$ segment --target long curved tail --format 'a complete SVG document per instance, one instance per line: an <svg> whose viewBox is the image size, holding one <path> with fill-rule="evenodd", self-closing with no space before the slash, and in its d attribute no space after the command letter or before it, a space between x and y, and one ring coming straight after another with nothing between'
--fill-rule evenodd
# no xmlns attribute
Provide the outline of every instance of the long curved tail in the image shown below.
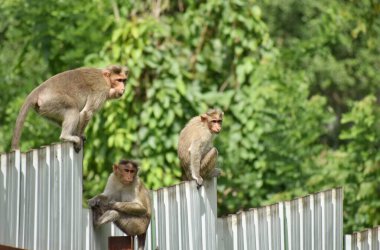
<svg viewBox="0 0 380 250"><path fill-rule="evenodd" d="M21 135L23 125L27 114L29 109L34 103L33 97L35 96L32 92L27 98L21 108L17 118L13 134L11 147L13 151L14 150L19 148L19 143Z"/></svg>

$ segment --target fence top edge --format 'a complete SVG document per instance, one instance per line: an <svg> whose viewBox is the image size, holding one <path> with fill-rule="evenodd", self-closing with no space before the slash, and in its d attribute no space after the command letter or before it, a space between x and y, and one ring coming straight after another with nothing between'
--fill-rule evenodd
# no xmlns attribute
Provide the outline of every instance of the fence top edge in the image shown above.
<svg viewBox="0 0 380 250"><path fill-rule="evenodd" d="M366 228L360 231L357 231L350 234L345 234L345 236L355 236L370 232L371 231L378 231L376 230L380 231L380 225L378 225L372 228Z"/></svg>
<svg viewBox="0 0 380 250"><path fill-rule="evenodd" d="M37 150L38 151L46 150L46 149L50 148L54 148L54 147L59 145L64 146L71 148L75 147L74 146L72 142L53 142L53 143L46 145L42 145L38 147L34 148L31 148L25 151L20 151L22 150L18 149L11 150L7 152L0 152L0 155L8 155L17 153L24 154L32 152ZM82 153L83 153L83 149L79 152Z"/></svg>
<svg viewBox="0 0 380 250"><path fill-rule="evenodd" d="M196 181L194 180L190 180L192 181L182 181L178 183L168 186L161 187L157 189L153 190L150 191L155 192L163 192L164 190L173 189L179 186L179 187L184 186L188 183L195 188L197 187ZM206 188L204 184L201 188L197 189L200 193L203 188ZM213 182L214 178L218 178L216 177L211 178L213 179L207 180L205 181L207 182Z"/></svg>
<svg viewBox="0 0 380 250"><path fill-rule="evenodd" d="M280 205L281 204L289 203L290 202L305 198L310 196L314 196L321 193L333 191L334 190L339 191L343 189L342 187L335 187L337 188L333 188L324 190L298 197L295 198L290 200L286 200L270 204L258 207L251 208L240 210L235 213L233 213L221 216L222 217L218 217L218 219L223 219L228 218L234 216L239 216L243 214L244 213L251 213L262 209L266 209L269 207L275 207ZM380 225L379 228L380 230Z"/></svg>

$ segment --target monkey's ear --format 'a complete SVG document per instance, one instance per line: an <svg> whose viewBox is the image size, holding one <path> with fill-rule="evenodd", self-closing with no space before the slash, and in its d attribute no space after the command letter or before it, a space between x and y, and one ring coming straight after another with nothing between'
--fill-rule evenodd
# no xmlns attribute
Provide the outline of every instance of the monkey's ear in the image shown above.
<svg viewBox="0 0 380 250"><path fill-rule="evenodd" d="M110 70L106 69L103 69L102 72L103 76L106 77L110 77L111 73Z"/></svg>
<svg viewBox="0 0 380 250"><path fill-rule="evenodd" d="M200 117L202 122L208 121L207 120L207 114L202 114Z"/></svg>
<svg viewBox="0 0 380 250"><path fill-rule="evenodd" d="M114 173L118 171L118 165L117 164L113 164L113 171Z"/></svg>

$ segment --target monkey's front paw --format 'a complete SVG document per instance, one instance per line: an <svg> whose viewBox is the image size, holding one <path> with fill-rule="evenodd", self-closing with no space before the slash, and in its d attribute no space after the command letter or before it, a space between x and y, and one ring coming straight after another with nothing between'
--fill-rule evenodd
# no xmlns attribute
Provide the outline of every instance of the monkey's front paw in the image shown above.
<svg viewBox="0 0 380 250"><path fill-rule="evenodd" d="M74 149L76 153L79 153L82 148L82 141L79 143L74 143Z"/></svg>
<svg viewBox="0 0 380 250"><path fill-rule="evenodd" d="M88 201L88 206L91 208L99 205L100 201L98 198L93 198L89 200Z"/></svg>
<svg viewBox="0 0 380 250"><path fill-rule="evenodd" d="M193 175L193 179L196 181L197 185L198 190L203 184L203 178L199 176L200 177L194 177Z"/></svg>
<svg viewBox="0 0 380 250"><path fill-rule="evenodd" d="M82 145L83 144L87 141L87 137L85 135L81 135L80 137L82 141Z"/></svg>
<svg viewBox="0 0 380 250"><path fill-rule="evenodd" d="M118 209L118 206L116 201L112 200L108 202L108 206L112 209Z"/></svg>
<svg viewBox="0 0 380 250"><path fill-rule="evenodd" d="M210 177L219 177L220 176L222 171L220 170L222 169L216 168L214 169L213 170L210 174Z"/></svg>

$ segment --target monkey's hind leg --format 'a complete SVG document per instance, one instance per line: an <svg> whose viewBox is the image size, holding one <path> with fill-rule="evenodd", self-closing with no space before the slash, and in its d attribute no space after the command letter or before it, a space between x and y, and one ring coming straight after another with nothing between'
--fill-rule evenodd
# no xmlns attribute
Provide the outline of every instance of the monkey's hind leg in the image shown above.
<svg viewBox="0 0 380 250"><path fill-rule="evenodd" d="M207 178L216 177L220 175L220 169L216 168L216 167L218 152L217 150L214 146L204 157L201 162L201 167L200 174L203 178Z"/></svg>
<svg viewBox="0 0 380 250"><path fill-rule="evenodd" d="M99 226L109 222L113 222L119 219L120 217L120 213L118 211L114 210L109 210L105 212L98 220L94 222L96 226Z"/></svg>
<svg viewBox="0 0 380 250"><path fill-rule="evenodd" d="M74 136L79 120L79 112L75 109L68 109L70 110L66 110L64 115L64 119L62 123L62 129L60 137L61 140L66 141L73 142L75 151L78 152L80 151L82 142L80 137L75 135Z"/></svg>

